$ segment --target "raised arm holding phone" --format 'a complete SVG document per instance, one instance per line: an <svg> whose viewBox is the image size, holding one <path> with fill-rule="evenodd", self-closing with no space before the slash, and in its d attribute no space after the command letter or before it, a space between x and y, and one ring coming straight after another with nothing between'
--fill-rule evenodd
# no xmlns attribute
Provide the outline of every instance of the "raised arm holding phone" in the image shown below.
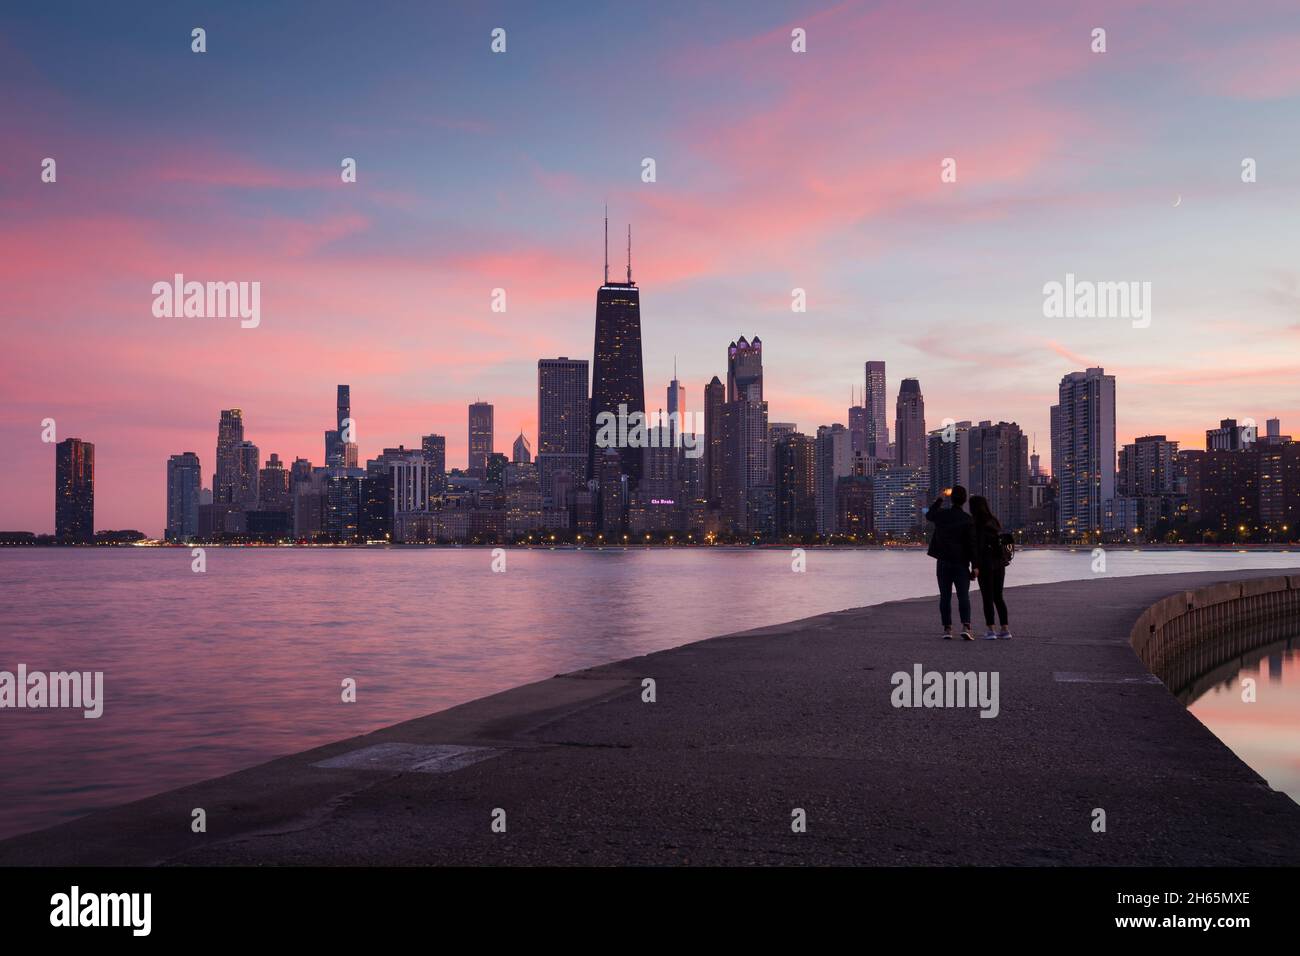
<svg viewBox="0 0 1300 956"><path fill-rule="evenodd" d="M974 640L971 630L971 609L969 592L975 556L975 528L971 516L963 510L967 497L967 490L959 485L947 490L930 506L925 519L935 525L927 553L936 560L936 571L940 599L939 604L944 639L952 639L952 591L956 589L962 627L961 636L963 640Z"/></svg>

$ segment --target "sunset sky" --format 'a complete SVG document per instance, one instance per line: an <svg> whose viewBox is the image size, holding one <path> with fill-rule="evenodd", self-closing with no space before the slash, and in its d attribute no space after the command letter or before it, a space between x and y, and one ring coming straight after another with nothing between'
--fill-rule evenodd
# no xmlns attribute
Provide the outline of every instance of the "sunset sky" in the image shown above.
<svg viewBox="0 0 1300 956"><path fill-rule="evenodd" d="M612 274L621 278L625 223L633 224L633 274L641 288L648 407L660 408L675 359L693 411L736 336L762 337L770 419L814 428L841 421L868 359L887 361L891 404L901 376L920 378L930 428L945 418L1017 420L1048 459L1048 411L1063 373L1098 364L1118 377L1118 441L1161 432L1195 449L1221 417L1282 418L1283 431L1300 436L1300 7L1283 2L963 3L749 3L711 11L697 2L640 4L319 3L11 4L0 17L0 438L7 453L0 495L0 530L52 531L54 450L41 442L41 419L97 446L96 526L162 533L167 456L195 450L210 484L219 409L239 406L260 453L321 463L337 383L350 383L362 459L434 431L447 435L448 465L465 466L467 403L494 402L498 451L522 429L535 443L537 358L590 358L604 203L610 205ZM234 319L154 318L151 286L180 272L188 279L261 282L261 327L243 330ZM1153 322L1043 318L1043 285L1071 272L1086 280L1152 282ZM340 182L342 158L358 160L358 183ZM957 159L958 182L939 182L944 157ZM1107 53L1090 52L1092 28L1107 29ZM492 28L507 30L507 53L489 51ZM207 53L190 52L193 27L207 29ZM790 51L792 28L807 30L807 54ZM490 312L493 288L507 290L508 313ZM808 312L791 312L792 288L807 289ZM1258 183L1240 181L1244 157L1257 160ZM57 183L40 182L43 158L57 160ZM642 158L657 160L657 183L641 182Z"/></svg>

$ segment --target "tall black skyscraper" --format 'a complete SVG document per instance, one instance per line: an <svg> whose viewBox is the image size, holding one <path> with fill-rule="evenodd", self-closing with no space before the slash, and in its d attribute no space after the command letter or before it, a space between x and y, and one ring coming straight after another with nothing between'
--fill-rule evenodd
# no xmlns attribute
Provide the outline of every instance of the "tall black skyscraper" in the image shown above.
<svg viewBox="0 0 1300 956"><path fill-rule="evenodd" d="M918 379L906 378L901 381L896 407L897 413L895 429L896 463L901 467L925 467L927 463L927 438L925 428L924 401Z"/></svg>
<svg viewBox="0 0 1300 956"><path fill-rule="evenodd" d="M346 445L348 438L355 442L350 433L345 434L346 424L351 417L350 402L350 385L340 384L337 388L336 428L325 432L325 458L327 467L345 467L347 455Z"/></svg>
<svg viewBox="0 0 1300 956"><path fill-rule="evenodd" d="M588 475L595 476L598 472L597 462L601 452L596 443L602 412L618 416L622 405L630 419L635 412L644 417L645 408L639 299L639 291L632 279L629 226L627 279L626 283L609 282L608 255L608 221L606 217L605 281L598 291L595 326L588 463ZM622 471L634 485L642 475L642 448L618 448ZM636 423L630 420L626 427L629 432Z"/></svg>
<svg viewBox="0 0 1300 956"><path fill-rule="evenodd" d="M57 542L61 544L88 544L94 541L94 445L75 438L69 438L57 444L56 451L55 530Z"/></svg>

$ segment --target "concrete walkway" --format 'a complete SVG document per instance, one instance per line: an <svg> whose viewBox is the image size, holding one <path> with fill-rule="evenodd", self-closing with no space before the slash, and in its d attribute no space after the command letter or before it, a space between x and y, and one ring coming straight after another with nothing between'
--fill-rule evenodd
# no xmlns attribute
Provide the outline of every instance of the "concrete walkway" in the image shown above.
<svg viewBox="0 0 1300 956"><path fill-rule="evenodd" d="M726 636L546 680L432 715L0 843L1 865L242 864L968 864L1173 865L1300 864L1300 806L1271 789L1148 675L1126 642L1130 627L1142 609L1175 590L1277 573L1260 571L1109 578L1016 588L1007 592L1016 638L1009 642L942 642L932 600L894 602ZM993 720L974 709L895 709L890 676L920 663L928 671L998 671L1000 713ZM190 832L191 810L206 809L208 832ZM641 680L655 679L657 702L642 702ZM807 833L791 832L793 809L806 811ZM1106 810L1106 833L1092 832L1093 808ZM492 832L493 810L505 810L506 833Z"/></svg>

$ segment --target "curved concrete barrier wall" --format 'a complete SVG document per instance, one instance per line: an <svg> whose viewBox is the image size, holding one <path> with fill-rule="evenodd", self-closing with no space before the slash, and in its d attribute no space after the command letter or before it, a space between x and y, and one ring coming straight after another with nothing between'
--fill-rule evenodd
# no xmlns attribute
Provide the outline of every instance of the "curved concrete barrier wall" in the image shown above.
<svg viewBox="0 0 1300 956"><path fill-rule="evenodd" d="M1131 629L1130 643L1147 668L1176 693L1203 674L1259 646L1300 633L1300 575L1284 575L1209 586L1170 595L1145 610ZM1293 629L1278 627L1289 622Z"/></svg>

